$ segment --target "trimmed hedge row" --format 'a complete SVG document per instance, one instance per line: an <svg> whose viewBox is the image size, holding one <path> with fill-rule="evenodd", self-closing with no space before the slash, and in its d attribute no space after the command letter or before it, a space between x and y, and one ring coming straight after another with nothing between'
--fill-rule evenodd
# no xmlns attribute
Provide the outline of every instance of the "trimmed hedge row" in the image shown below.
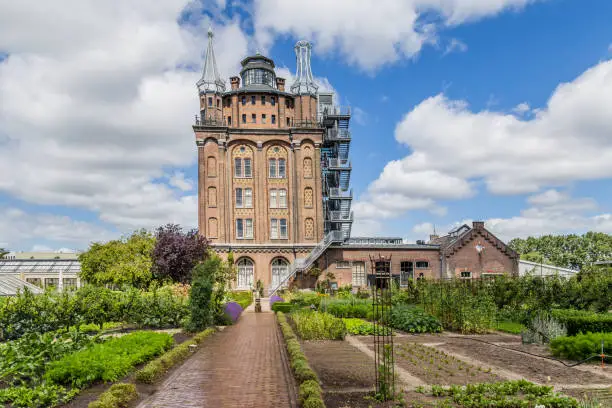
<svg viewBox="0 0 612 408"><path fill-rule="evenodd" d="M188 358L190 354L190 346L199 344L202 341L207 337L216 331L214 328L209 328L197 334L190 340L182 343L164 354L158 358L150 362L144 367L136 372L135 377L136 381L143 383L151 384L163 376L172 367Z"/></svg>
<svg viewBox="0 0 612 408"><path fill-rule="evenodd" d="M582 360L597 354L601 354L601 342L604 341L604 354L609 355L612 351L612 333L588 333L574 336L565 336L556 338L551 341L550 346L553 355L559 357L575 360Z"/></svg>
<svg viewBox="0 0 612 408"><path fill-rule="evenodd" d="M272 304L272 311L277 312L290 313L296 307L293 303L287 302L276 302Z"/></svg>
<svg viewBox="0 0 612 408"><path fill-rule="evenodd" d="M127 407L129 403L137 399L138 395L135 385L127 383L119 383L111 386L107 391L100 395L99 399L88 404L88 408L122 408Z"/></svg>
<svg viewBox="0 0 612 408"><path fill-rule="evenodd" d="M612 332L612 313L596 313L587 311L560 309L552 310L552 317L561 323L566 326L568 335L576 335L580 333L597 332Z"/></svg>
<svg viewBox="0 0 612 408"><path fill-rule="evenodd" d="M322 391L316 374L309 364L301 348L296 335L287 321L283 312L278 312L277 316L286 345L292 370L296 379L299 384L299 399L300 405L304 408L326 408L322 396Z"/></svg>

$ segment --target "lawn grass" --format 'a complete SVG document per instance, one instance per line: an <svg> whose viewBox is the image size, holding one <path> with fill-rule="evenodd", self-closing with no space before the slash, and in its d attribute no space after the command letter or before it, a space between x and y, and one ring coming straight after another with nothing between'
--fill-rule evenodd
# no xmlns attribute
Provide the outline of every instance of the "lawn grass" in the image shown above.
<svg viewBox="0 0 612 408"><path fill-rule="evenodd" d="M506 321L500 321L502 322L497 322L496 327L495 325L496 330L512 334L520 334L526 328L521 324L516 322Z"/></svg>

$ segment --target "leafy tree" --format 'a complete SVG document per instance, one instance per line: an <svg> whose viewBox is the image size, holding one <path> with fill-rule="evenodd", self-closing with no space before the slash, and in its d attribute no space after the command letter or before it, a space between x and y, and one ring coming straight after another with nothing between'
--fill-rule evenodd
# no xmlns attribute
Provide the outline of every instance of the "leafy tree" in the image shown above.
<svg viewBox="0 0 612 408"><path fill-rule="evenodd" d="M525 239L514 239L509 243L510 247L521 254L522 259L550 264L561 267L576 269L582 269L593 264L594 262L612 259L612 236L608 234L596 232L588 232L582 235L547 235L537 238L533 237L529 237Z"/></svg>
<svg viewBox="0 0 612 408"><path fill-rule="evenodd" d="M151 253L155 245L155 239L148 231L140 230L133 233L130 237L103 243L91 243L89 250L80 255L81 267L80 277L89 283L100 285L112 284L117 285L130 285L138 287L147 287L153 278Z"/></svg>
<svg viewBox="0 0 612 408"><path fill-rule="evenodd" d="M10 252L7 250L3 248L0 248L0 259L3 259L5 255L9 254Z"/></svg>
<svg viewBox="0 0 612 408"><path fill-rule="evenodd" d="M205 238L198 234L197 230L191 230L185 233L179 225L175 224L168 224L157 229L156 234L156 243L152 254L153 260L153 272L156 279L163 280L171 280L175 282L185 283L190 281L191 277L191 272L197 263L205 260L208 243Z"/></svg>
<svg viewBox="0 0 612 408"><path fill-rule="evenodd" d="M189 321L187 325L187 329L193 332L200 331L212 324L214 315L213 296L213 290L216 276L221 267L222 262L218 256L212 256L204 262L199 264L194 267L192 274L193 275L189 299L190 317Z"/></svg>

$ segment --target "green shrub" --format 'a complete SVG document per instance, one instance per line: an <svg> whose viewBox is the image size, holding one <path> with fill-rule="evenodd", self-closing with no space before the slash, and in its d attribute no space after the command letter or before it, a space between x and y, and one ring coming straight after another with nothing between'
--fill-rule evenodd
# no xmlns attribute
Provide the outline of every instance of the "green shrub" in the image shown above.
<svg viewBox="0 0 612 408"><path fill-rule="evenodd" d="M498 321L496 324L495 328L500 331L513 334L520 334L525 330L525 326L524 326L520 323L509 321Z"/></svg>
<svg viewBox="0 0 612 408"><path fill-rule="evenodd" d="M343 318L348 333L352 335L373 335L375 330L374 329L374 323L370 322L357 318ZM382 326L380 331L382 335L383 334L390 329L386 327Z"/></svg>
<svg viewBox="0 0 612 408"><path fill-rule="evenodd" d="M305 400L306 400L312 396L314 396L320 399L322 398L322 390L319 384L316 380L307 380L302 383L299 388L299 400L300 404L303 404Z"/></svg>
<svg viewBox="0 0 612 408"><path fill-rule="evenodd" d="M397 329L411 333L433 333L442 331L442 326L439 320L420 309L415 307L401 305L403 306L394 306L391 310L389 325Z"/></svg>
<svg viewBox="0 0 612 408"><path fill-rule="evenodd" d="M583 360L595 354L601 354L601 342L604 341L604 353L609 355L612 351L612 333L588 333L574 336L569 336L559 337L551 341L550 346L553 355L559 357L575 360Z"/></svg>
<svg viewBox="0 0 612 408"><path fill-rule="evenodd" d="M123 377L136 365L149 360L172 346L173 340L169 334L142 331L133 333L120 337L114 338L80 351L67 355L56 361L51 362L47 367L45 378L57 384L70 385L81 388L97 381L115 381Z"/></svg>
<svg viewBox="0 0 612 408"><path fill-rule="evenodd" d="M305 400L302 406L304 408L325 408L325 405L321 397L314 396L310 396L309 398Z"/></svg>
<svg viewBox="0 0 612 408"><path fill-rule="evenodd" d="M112 385L106 392L105 392L100 396L98 400L91 402L88 406L88 408L123 408L128 407L130 402L138 398L138 394L134 384L122 383Z"/></svg>
<svg viewBox="0 0 612 408"><path fill-rule="evenodd" d="M194 267L192 274L193 274L192 285L189 298L190 319L187 325L187 329L193 332L204 330L208 326L212 324L214 315L212 298L213 294L213 288L215 280L215 276L222 267L222 261L217 257L212 257Z"/></svg>
<svg viewBox="0 0 612 408"><path fill-rule="evenodd" d="M366 318L372 312L372 303L368 300L351 298L347 299L335 299L321 305L320 309L337 317L346 318Z"/></svg>
<svg viewBox="0 0 612 408"><path fill-rule="evenodd" d="M137 381L144 383L153 383L164 375L172 367L188 358L190 354L190 346L199 343L211 334L215 332L215 329L209 328L195 335L192 339L177 346L156 359L150 362L144 367L136 372L135 377Z"/></svg>
<svg viewBox="0 0 612 408"><path fill-rule="evenodd" d="M612 313L597 313L586 311L559 309L551 311L551 316L566 326L569 337L580 333L594 332L612 332Z"/></svg>
<svg viewBox="0 0 612 408"><path fill-rule="evenodd" d="M307 292L300 292L293 294L290 302L300 307L307 307L314 306L318 308L320 304L323 297L325 297L317 293Z"/></svg>
<svg viewBox="0 0 612 408"><path fill-rule="evenodd" d="M272 306L272 311L277 312L290 313L295 307L296 306L292 303L288 302L274 302Z"/></svg>
<svg viewBox="0 0 612 408"><path fill-rule="evenodd" d="M323 313L309 310L303 310L292 313L291 317L295 324L299 336L304 340L322 340L326 339L333 340L343 340L346 334L346 327L343 321L327 313Z"/></svg>
<svg viewBox="0 0 612 408"><path fill-rule="evenodd" d="M251 291L237 291L229 293L229 296L232 300L238 303L244 309L246 309L249 305L253 303L253 295Z"/></svg>

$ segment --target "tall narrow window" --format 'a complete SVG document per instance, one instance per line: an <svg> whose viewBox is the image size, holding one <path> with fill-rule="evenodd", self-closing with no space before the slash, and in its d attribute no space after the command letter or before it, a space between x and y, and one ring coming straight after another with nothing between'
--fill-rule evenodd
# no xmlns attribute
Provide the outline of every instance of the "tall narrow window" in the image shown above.
<svg viewBox="0 0 612 408"><path fill-rule="evenodd" d="M232 122L231 121L231 116L228 116L227 119L228 126L231 126Z"/></svg>
<svg viewBox="0 0 612 408"><path fill-rule="evenodd" d="M244 207L247 208L252 208L253 204L252 199L252 189L250 188L245 188L244 191Z"/></svg>
<svg viewBox="0 0 612 408"><path fill-rule="evenodd" d="M242 96L241 101L242 105L245 105L246 103L246 96Z"/></svg>
<svg viewBox="0 0 612 408"><path fill-rule="evenodd" d="M234 162L235 172L235 177L243 177L242 159L240 158L235 158Z"/></svg>
<svg viewBox="0 0 612 408"><path fill-rule="evenodd" d="M245 219L245 238L250 239L254 238L253 237L253 220L249 218L250 219Z"/></svg>
<svg viewBox="0 0 612 408"><path fill-rule="evenodd" d="M246 114L242 114L242 123L245 124L246 124Z"/></svg>
<svg viewBox="0 0 612 408"><path fill-rule="evenodd" d="M365 262L352 262L352 286L366 286L367 281L366 283Z"/></svg>
<svg viewBox="0 0 612 408"><path fill-rule="evenodd" d="M274 115L271 115L271 122L272 124L276 124L276 115L272 114Z"/></svg>
<svg viewBox="0 0 612 408"><path fill-rule="evenodd" d="M277 163L276 159L269 159L269 178L276 178L277 176L277 169L276 165Z"/></svg>
<svg viewBox="0 0 612 408"><path fill-rule="evenodd" d="M287 226L287 220L285 219L281 219L279 220L280 234L280 238L282 239L286 239L288 235Z"/></svg>
<svg viewBox="0 0 612 408"><path fill-rule="evenodd" d="M279 160L278 158L278 178L285 178L286 176L286 172L285 159L280 158Z"/></svg>
<svg viewBox="0 0 612 408"><path fill-rule="evenodd" d="M212 97L208 97L208 106L211 107L213 106L213 101Z"/></svg>
<svg viewBox="0 0 612 408"><path fill-rule="evenodd" d="M251 121L252 123L256 123L256 114L252 114L251 119L252 119Z"/></svg>
<svg viewBox="0 0 612 408"><path fill-rule="evenodd" d="M252 96L251 97L251 104L254 105L255 105L256 101L256 97L254 95Z"/></svg>
<svg viewBox="0 0 612 408"><path fill-rule="evenodd" d="M271 286L275 288L281 285L283 279L287 277L288 273L288 267L289 265L287 261L281 258L276 258L272 263L272 282Z"/></svg>
<svg viewBox="0 0 612 408"><path fill-rule="evenodd" d="M288 116L286 119L286 124L289 128L290 126L290 119Z"/></svg>
<svg viewBox="0 0 612 408"><path fill-rule="evenodd" d="M271 105L274 106L275 106L276 100L274 96L271 96Z"/></svg>
<svg viewBox="0 0 612 408"><path fill-rule="evenodd" d="M243 206L243 189L241 188L236 188L235 191L235 199L236 207L238 208L242 208Z"/></svg>
<svg viewBox="0 0 612 408"><path fill-rule="evenodd" d="M260 123L265 124L266 124L266 114L262 114L262 122Z"/></svg>
<svg viewBox="0 0 612 408"><path fill-rule="evenodd" d="M261 104L264 105L266 104L266 97L262 95L261 98Z"/></svg>
<svg viewBox="0 0 612 408"><path fill-rule="evenodd" d="M277 194L277 190L276 189L272 189L269 191L270 201L270 205L269 203L270 208L278 208Z"/></svg>
<svg viewBox="0 0 612 408"><path fill-rule="evenodd" d="M287 190L285 189L280 189L278 190L279 196L278 202L279 204L279 208L287 208Z"/></svg>
<svg viewBox="0 0 612 408"><path fill-rule="evenodd" d="M236 219L236 237L240 239L244 238L244 224L243 219Z"/></svg>
<svg viewBox="0 0 612 408"><path fill-rule="evenodd" d="M221 107L220 106L220 99L217 99L217 108Z"/></svg>
<svg viewBox="0 0 612 408"><path fill-rule="evenodd" d="M242 161L244 161L244 177L251 178L252 176L252 171L251 160L250 158L246 158Z"/></svg>
<svg viewBox="0 0 612 408"><path fill-rule="evenodd" d="M237 285L236 289L246 290L250 290L253 284L254 270L254 264L249 258L243 258L237 262Z"/></svg>
<svg viewBox="0 0 612 408"><path fill-rule="evenodd" d="M270 238L273 239L277 239L279 238L278 229L278 219L274 219L274 217L271 221L270 228L271 228L270 233Z"/></svg>

